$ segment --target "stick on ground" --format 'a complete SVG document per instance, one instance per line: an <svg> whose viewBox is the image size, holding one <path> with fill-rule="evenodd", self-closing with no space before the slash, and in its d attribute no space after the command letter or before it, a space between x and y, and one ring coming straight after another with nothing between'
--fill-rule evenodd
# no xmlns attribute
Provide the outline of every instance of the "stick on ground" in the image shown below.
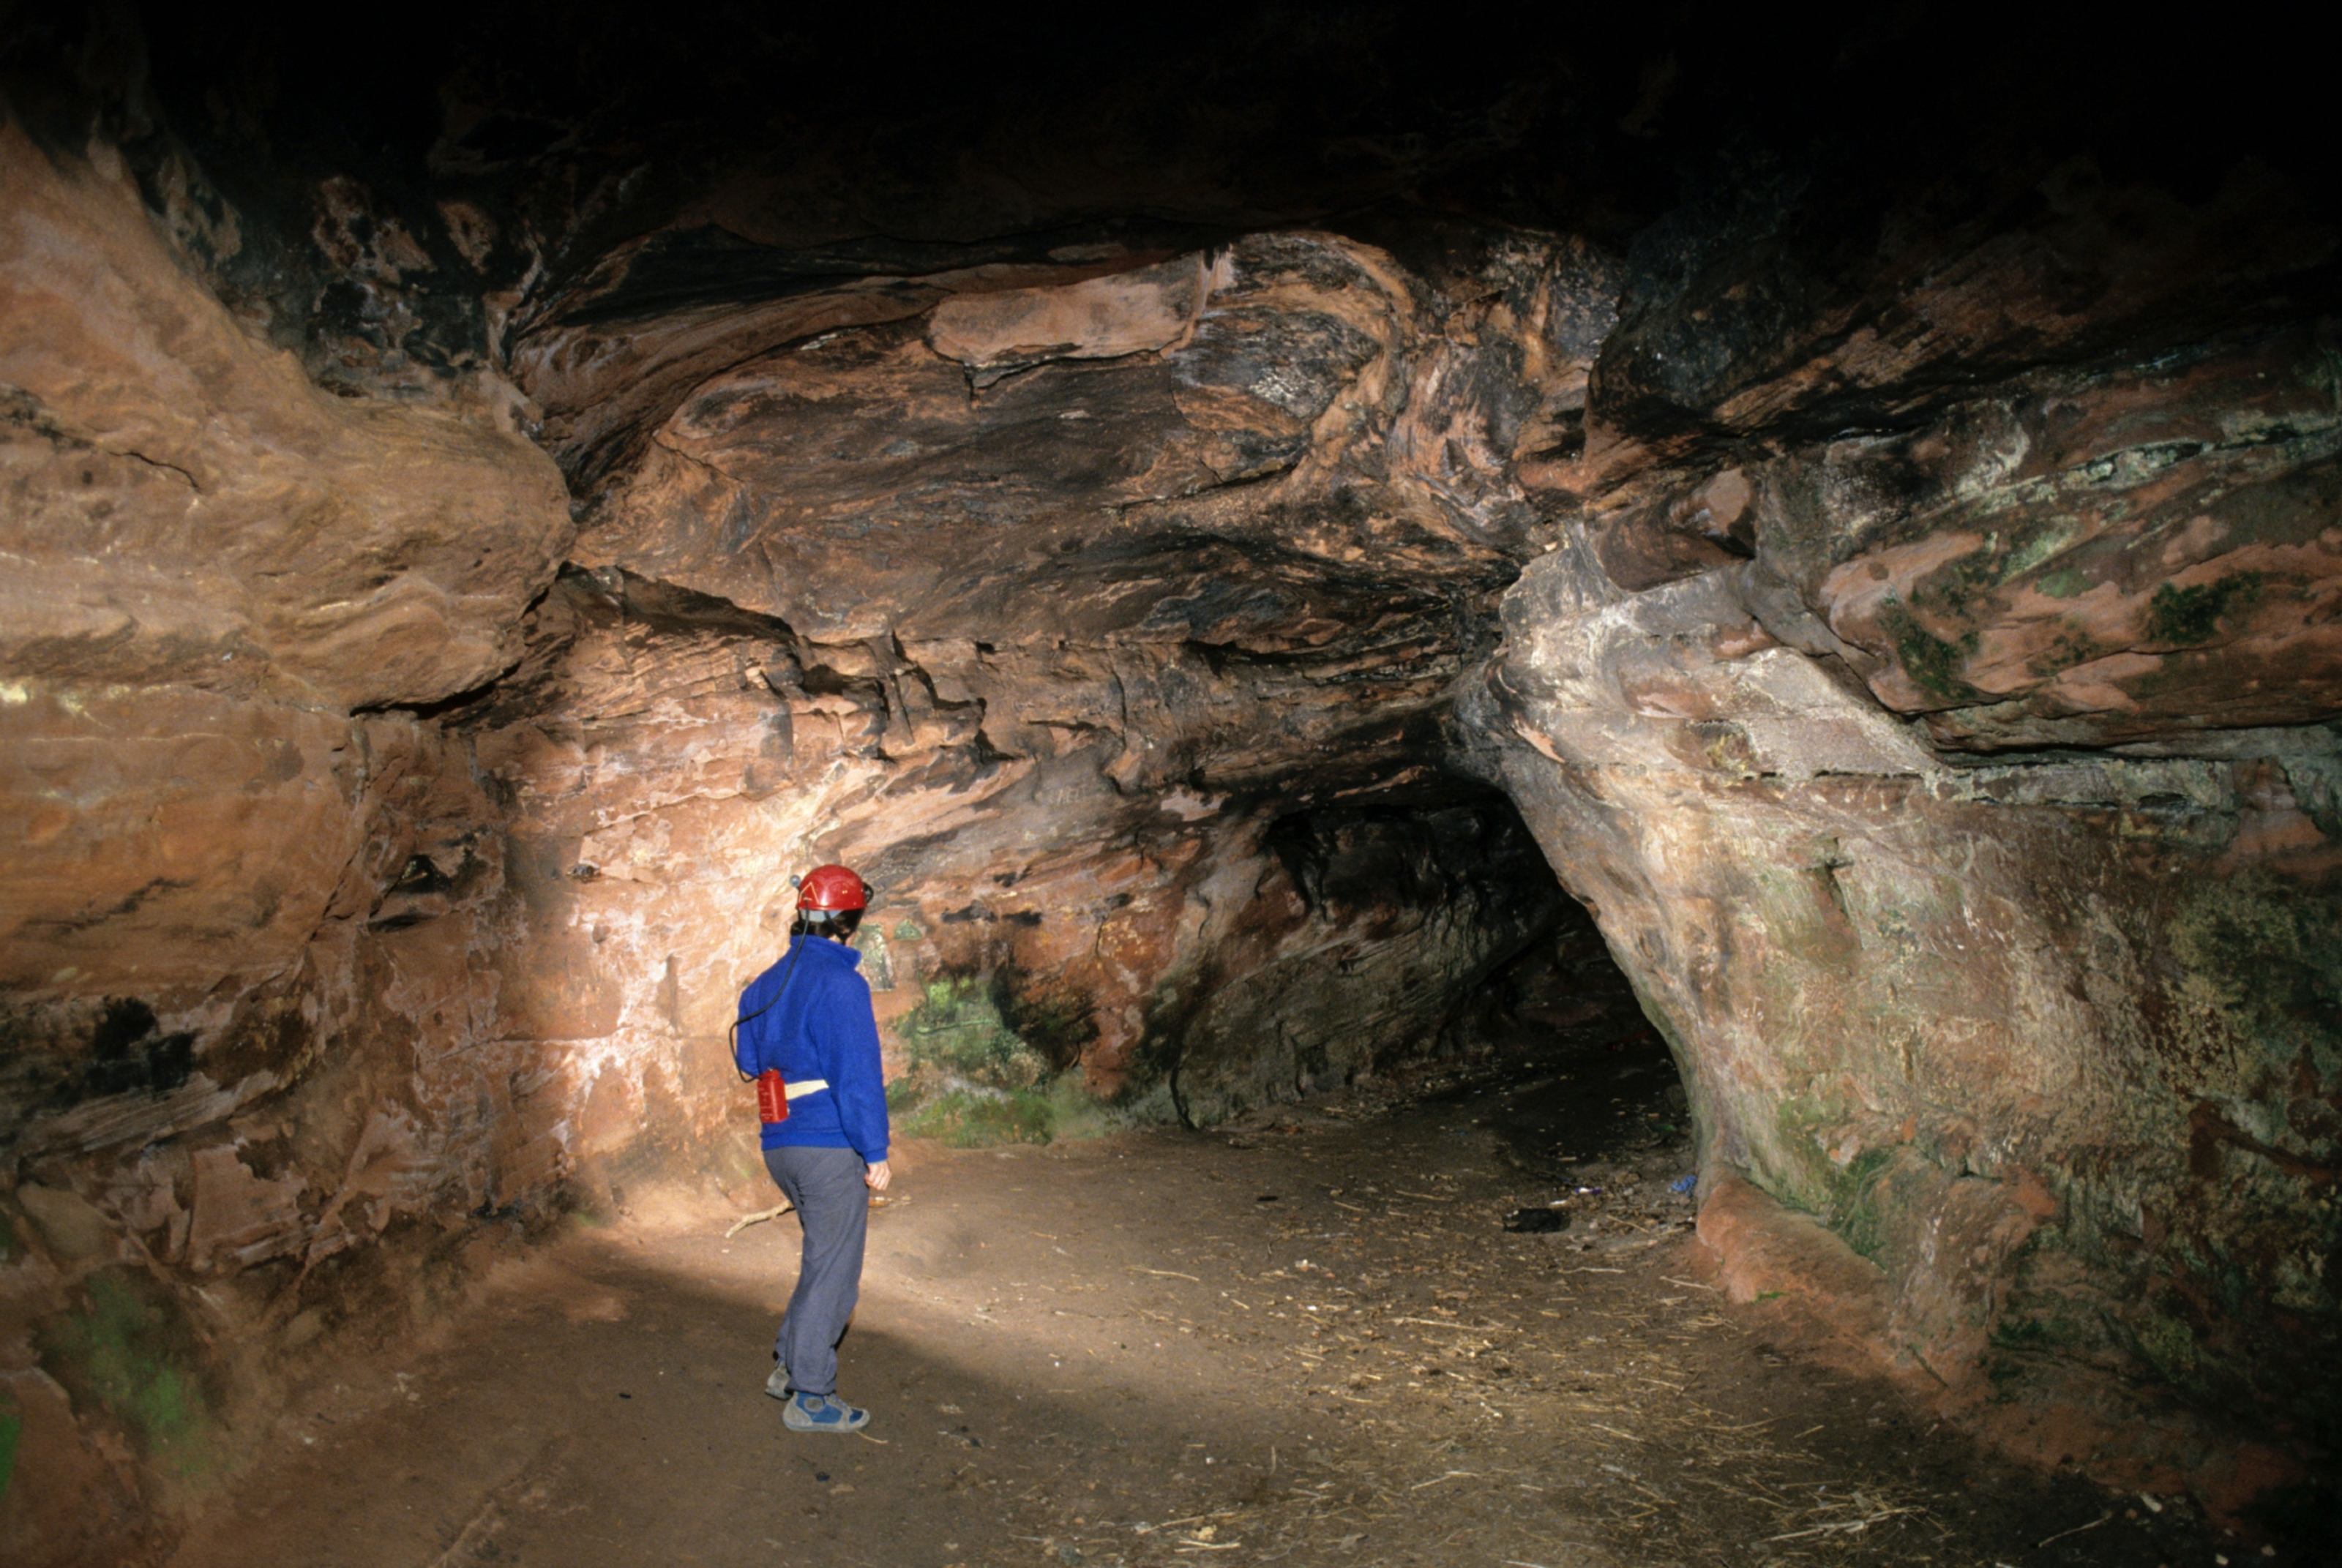
<svg viewBox="0 0 2342 1568"><path fill-rule="evenodd" d="M775 1219L790 1210L793 1204L785 1200L770 1208L753 1213L736 1220L724 1234L724 1239L728 1240L748 1226Z"/></svg>

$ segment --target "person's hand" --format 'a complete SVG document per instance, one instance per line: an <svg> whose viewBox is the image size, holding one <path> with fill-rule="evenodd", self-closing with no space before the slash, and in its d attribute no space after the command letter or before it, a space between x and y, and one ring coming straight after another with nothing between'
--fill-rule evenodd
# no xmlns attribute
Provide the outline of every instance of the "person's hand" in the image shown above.
<svg viewBox="0 0 2342 1568"><path fill-rule="evenodd" d="M891 1171L887 1162L883 1160L867 1165L865 1177L866 1183L872 1191L882 1192L887 1188L891 1181Z"/></svg>

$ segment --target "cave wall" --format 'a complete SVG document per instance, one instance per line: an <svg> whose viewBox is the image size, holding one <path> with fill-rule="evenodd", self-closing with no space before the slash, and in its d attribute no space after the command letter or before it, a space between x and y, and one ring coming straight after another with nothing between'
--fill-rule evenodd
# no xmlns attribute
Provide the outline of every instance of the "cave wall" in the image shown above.
<svg viewBox="0 0 2342 1568"><path fill-rule="evenodd" d="M879 886L866 950L898 1074L927 1039L1016 1035L1016 1082L1050 1073L1133 1115L1209 1121L1486 1036L1467 996L1582 900L1679 1059L1706 1151L1704 1229L1744 1295L1784 1249L1828 1257L1852 1335L1917 1386L2027 1450L2131 1475L2221 1473L2239 1494L2333 1447L2335 1303L2342 409L2332 209L2292 160L2145 137L2151 155L1966 124L1850 42L1836 97L1714 59L1665 71L1447 72L1406 135L1338 104L1258 127L1261 54L1132 95L1104 74L965 147L926 100L770 121L734 70L650 62L608 18L582 17L564 72L516 79L477 55L418 63L436 98L352 95L335 62L155 16L158 52L114 12L36 72L10 32L0 145L1 817L19 851L0 885L0 1377L51 1513L0 1494L10 1550L103 1551L215 1484L299 1357L434 1311L528 1227L684 1180L744 1194L756 1179L719 1046L733 995L779 944L790 871L845 859ZM1746 85L1843 122L1743 135ZM1343 80L1396 55L1387 17L1327 49ZM2076 96L2092 135L2156 96Z"/></svg>
<svg viewBox="0 0 2342 1568"><path fill-rule="evenodd" d="M5 1411L27 1443L1 1509L28 1561L125 1549L233 1473L276 1395L307 1362L441 1309L522 1236L572 1209L614 1212L678 1179L746 1197L756 1180L739 1094L719 1054L734 996L781 945L790 871L846 859L881 888L865 947L891 1024L938 985L983 979L1068 1083L1135 1115L1206 1120L1476 1040L1454 998L1549 928L1560 903L1507 806L1443 763L1446 692L1489 647L1488 613L1527 519L1496 449L1583 394L1583 345L1557 301L1599 258L1540 236L1493 247L1465 303L1356 241L1287 232L1094 279L1094 264L1025 270L956 312L726 362L659 414L626 462L565 446L528 355L433 379L278 346L103 143L59 149L11 128L5 146L12 574L1 807L25 851L5 885ZM1076 335L1026 347L1035 318Z"/></svg>
<svg viewBox="0 0 2342 1568"><path fill-rule="evenodd" d="M415 404L338 399L236 323L163 233L109 145L60 157L11 121L0 133L0 370L8 399L5 683L0 683L0 804L13 859L0 900L9 1188L5 1223L5 1402L15 1463L3 1526L13 1560L75 1560L123 1548L165 1501L200 1492L235 1444L222 1421L277 1347L316 1333L293 1283L405 1215L467 1206L460 1146L492 1137L498 1104L466 1081L464 964L397 935L395 914L418 856L466 871L436 898L467 919L495 893L499 845L481 833L495 815L438 726L408 712L491 679L517 653L518 614L547 584L571 526L558 470L514 427L510 386L485 376Z"/></svg>
<svg viewBox="0 0 2342 1568"><path fill-rule="evenodd" d="M2334 724L2342 429L2327 324L2273 318L2192 345L1947 385L1941 373L2108 329L2150 282L2217 294L2284 255L2208 238L2237 220L2220 205L2127 240L2153 257L2105 254L2137 194L2091 189L2045 222L2071 296L2039 305L2026 235L1930 257L1930 276L1896 277L1891 246L1859 260L1891 275L1853 315L1736 321L1707 283L1648 279L1595 366L1592 421L1626 421L1664 398L1700 427L1642 442L1618 432L1555 480L1585 486L1588 526L1530 565L1505 600L1506 639L1466 722L1505 737L1491 757L1568 887L1590 905L1694 1085L1708 1164L1707 1234L1728 1253L1760 1255L1742 1182L1823 1223L1873 1266L1843 1312L1918 1389L1992 1420L2027 1450L2137 1476L2179 1454L2241 1495L2286 1468L2237 1433L2330 1444L2337 1333L2332 1175L2342 1060L2341 729ZM1681 374L1657 366L1712 305L1705 360ZM1829 427L1895 406L1895 428ZM1779 379L1757 381L1743 363L1770 356Z"/></svg>

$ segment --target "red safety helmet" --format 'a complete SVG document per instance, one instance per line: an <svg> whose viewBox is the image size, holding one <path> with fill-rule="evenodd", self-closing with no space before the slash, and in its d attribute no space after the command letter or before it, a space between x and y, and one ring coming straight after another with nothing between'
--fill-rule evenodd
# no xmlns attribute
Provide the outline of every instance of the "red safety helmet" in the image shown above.
<svg viewBox="0 0 2342 1568"><path fill-rule="evenodd" d="M816 910L829 913L865 909L867 905L868 889L857 874L843 865L828 864L816 869L800 879L797 904L799 911Z"/></svg>

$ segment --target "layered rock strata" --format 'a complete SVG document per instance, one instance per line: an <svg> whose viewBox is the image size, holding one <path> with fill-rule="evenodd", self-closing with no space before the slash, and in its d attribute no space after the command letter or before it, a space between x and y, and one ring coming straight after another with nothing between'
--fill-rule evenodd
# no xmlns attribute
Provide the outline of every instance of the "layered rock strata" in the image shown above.
<svg viewBox="0 0 2342 1568"><path fill-rule="evenodd" d="M425 1309L530 1222L625 1206L661 1181L754 1182L721 1042L733 996L780 943L791 870L846 859L880 888L864 943L896 1072L993 1098L1051 1081L1119 1112L1201 1122L1512 1030L1490 978L1584 903L1676 1054L1702 1133L1706 1233L1745 1294L1802 1256L1885 1364L2031 1451L2165 1484L2184 1472L2237 1496L2331 1455L2342 1047L2342 470L2331 215L2263 162L2172 192L2055 158L1870 190L1822 165L1745 160L1660 212L1505 197L1506 222L1410 205L1400 177L1341 177L1280 206L1201 177L1150 204L1125 167L825 195L818 165L593 113L570 125L495 109L483 73L452 75L414 168L326 139L275 149L208 99L210 164L129 93L93 139L11 117L0 142L0 374L9 571L0 585L0 814L17 853L0 885L0 1378L25 1468L0 1502L12 1561L111 1552L222 1473L281 1361Z"/></svg>
<svg viewBox="0 0 2342 1568"><path fill-rule="evenodd" d="M1708 434L1630 462L1586 528L1530 565L1505 602L1506 642L1465 724L1506 736L1498 775L1674 1040L1700 1112L1711 1184L1753 1183L1827 1224L1876 1269L1849 1311L1916 1384L1968 1407L2072 1380L2077 1363L2128 1382L2094 1418L2017 1434L2031 1449L2148 1475L2183 1453L2244 1496L2272 1473L2267 1453L2235 1458L2226 1421L2327 1443L2337 1341L2332 1185L2342 1032L2342 728L2334 724L2342 424L2323 326L2277 323L2197 348L1946 390L1878 361L1873 327L1835 318L1792 330L1840 345L1787 378L1702 409ZM1679 317L1666 301L1630 316L1596 363L1594 408L1632 407ZM1900 426L1799 442L1803 387L1831 387L1841 411L1889 394L1910 410ZM1960 322L1987 252L1936 263L1957 285L1907 287L1887 315ZM2001 320L1917 340L1989 358L2009 333L2037 341L2015 280L2002 279ZM1751 1243L1745 1201L1716 1230L1726 1251ZM2172 1393L2217 1417L2207 1430L2174 1413Z"/></svg>
<svg viewBox="0 0 2342 1568"><path fill-rule="evenodd" d="M848 859L882 889L864 943L885 1016L976 976L1039 1069L1140 1114L1206 1120L1489 1036L1484 980L1555 926L1562 901L1506 803L1442 762L1446 690L1491 646L1491 610L1529 517L1495 446L1583 393L1585 361L1549 343L1546 320L1597 259L1533 235L1490 253L1498 304L1463 310L1369 245L1286 232L1119 275L985 294L909 324L795 342L694 383L621 464L569 451L582 532L540 450L527 388L474 375L421 398L327 394L232 321L116 168L17 138L10 145L14 434L26 616L7 656L8 807L28 856L7 881L10 1410L42 1433L9 1528L51 1554L115 1539L235 1461L238 1422L300 1345L392 1324L495 1250L495 1222L613 1207L661 1179L754 1180L722 1042L734 995L781 943L792 869ZM33 1518L30 1484L105 1506ZM104 1335L125 1339L136 1371L115 1376Z"/></svg>

